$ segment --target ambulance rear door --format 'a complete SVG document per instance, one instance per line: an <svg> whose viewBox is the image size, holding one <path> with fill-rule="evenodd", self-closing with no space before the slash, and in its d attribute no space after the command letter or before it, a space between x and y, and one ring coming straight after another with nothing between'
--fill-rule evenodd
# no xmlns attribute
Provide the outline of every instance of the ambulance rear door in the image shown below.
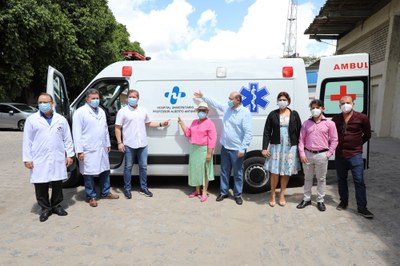
<svg viewBox="0 0 400 266"><path fill-rule="evenodd" d="M370 99L370 68L369 55L365 53L358 54L349 54L326 57L321 58L320 63L316 92L316 98L318 98L324 102L325 110L325 116L330 118L337 114L341 113L339 102L342 97L348 95L352 96L355 102L354 109L356 111L369 115ZM368 168L369 154L369 141L364 146L363 156L366 169ZM329 166L333 169L333 160Z"/></svg>

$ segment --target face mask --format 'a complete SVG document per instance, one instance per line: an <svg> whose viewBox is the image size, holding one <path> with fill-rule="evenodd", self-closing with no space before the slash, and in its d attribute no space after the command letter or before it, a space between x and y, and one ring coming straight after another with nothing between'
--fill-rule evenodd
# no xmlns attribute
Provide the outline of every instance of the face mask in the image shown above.
<svg viewBox="0 0 400 266"><path fill-rule="evenodd" d="M321 110L317 108L311 110L311 115L316 118L317 116L318 118L321 114Z"/></svg>
<svg viewBox="0 0 400 266"><path fill-rule="evenodd" d="M136 105L138 100L136 99L138 98L128 98L128 104L131 106L135 106Z"/></svg>
<svg viewBox="0 0 400 266"><path fill-rule="evenodd" d="M96 108L99 106L100 102L100 100L98 99L92 99L90 103L91 107Z"/></svg>
<svg viewBox="0 0 400 266"><path fill-rule="evenodd" d="M234 105L234 101L233 100L229 100L228 103L228 105L231 109Z"/></svg>
<svg viewBox="0 0 400 266"><path fill-rule="evenodd" d="M350 104L344 103L346 104L341 105L340 108L342 111L342 112L347 113L349 113L352 109L352 105Z"/></svg>
<svg viewBox="0 0 400 266"><path fill-rule="evenodd" d="M280 109L283 109L287 107L288 105L288 101L278 101L278 103L277 104Z"/></svg>
<svg viewBox="0 0 400 266"><path fill-rule="evenodd" d="M202 119L206 117L208 115L204 112L198 112L197 114L200 119Z"/></svg>
<svg viewBox="0 0 400 266"><path fill-rule="evenodd" d="M39 109L42 113L46 113L50 111L51 109L51 104L49 103L40 103L38 107L39 107Z"/></svg>

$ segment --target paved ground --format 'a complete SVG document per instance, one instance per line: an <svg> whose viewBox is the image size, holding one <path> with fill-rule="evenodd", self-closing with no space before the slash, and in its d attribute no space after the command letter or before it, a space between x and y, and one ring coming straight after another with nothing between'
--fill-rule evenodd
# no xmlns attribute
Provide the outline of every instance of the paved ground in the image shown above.
<svg viewBox="0 0 400 266"><path fill-rule="evenodd" d="M353 196L348 211L335 211L338 199L334 172L329 172L326 202L328 211L320 213L314 205L298 211L295 207L302 198L302 187L292 187L287 190L287 206L270 208L267 204L268 193L244 195L244 206L237 206L231 198L220 203L214 202L218 192L218 182L212 183L210 200L201 204L198 199L188 199L186 195L192 191L181 178L162 180L156 178L150 179L151 190L156 195L152 198L145 198L134 191L132 200L124 200L121 190L121 178L113 179L113 191L122 197L118 200L100 200L98 208L91 208L84 200L83 187L64 190L65 200L63 204L69 213L66 217L51 216L45 224L38 221L39 208L35 201L33 185L29 184L28 173L21 162L21 149L22 133L14 131L0 131L0 184L1 189L0 206L0 265L214 265L400 265L400 217L398 197L400 190L400 140L384 138L373 138L370 168L366 173L366 179L369 207L376 219L368 220L355 214L355 201Z"/></svg>

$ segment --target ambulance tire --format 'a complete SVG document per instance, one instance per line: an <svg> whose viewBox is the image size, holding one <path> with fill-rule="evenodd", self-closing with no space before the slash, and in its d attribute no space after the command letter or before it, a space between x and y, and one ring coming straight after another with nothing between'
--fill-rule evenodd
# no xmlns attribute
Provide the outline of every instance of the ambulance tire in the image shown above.
<svg viewBox="0 0 400 266"><path fill-rule="evenodd" d="M71 188L79 186L82 180L82 177L79 172L79 167L77 166L76 159L74 163L74 164L67 169L67 179L63 180L63 187L66 188Z"/></svg>
<svg viewBox="0 0 400 266"><path fill-rule="evenodd" d="M268 191L270 188L270 179L269 172L265 171L263 167L264 166L265 158L263 157L251 157L244 160L244 170L243 174L244 184L244 190L249 193L259 193Z"/></svg>

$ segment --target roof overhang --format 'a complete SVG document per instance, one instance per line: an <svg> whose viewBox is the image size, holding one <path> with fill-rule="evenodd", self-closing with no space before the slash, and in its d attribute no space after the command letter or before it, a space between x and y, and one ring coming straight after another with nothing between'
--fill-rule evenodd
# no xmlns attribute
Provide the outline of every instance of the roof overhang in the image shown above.
<svg viewBox="0 0 400 266"><path fill-rule="evenodd" d="M319 13L303 34L309 35L310 39L322 40L323 39L330 39L337 40L352 30L384 6L391 2L391 0L327 0L323 7L321 8Z"/></svg>

